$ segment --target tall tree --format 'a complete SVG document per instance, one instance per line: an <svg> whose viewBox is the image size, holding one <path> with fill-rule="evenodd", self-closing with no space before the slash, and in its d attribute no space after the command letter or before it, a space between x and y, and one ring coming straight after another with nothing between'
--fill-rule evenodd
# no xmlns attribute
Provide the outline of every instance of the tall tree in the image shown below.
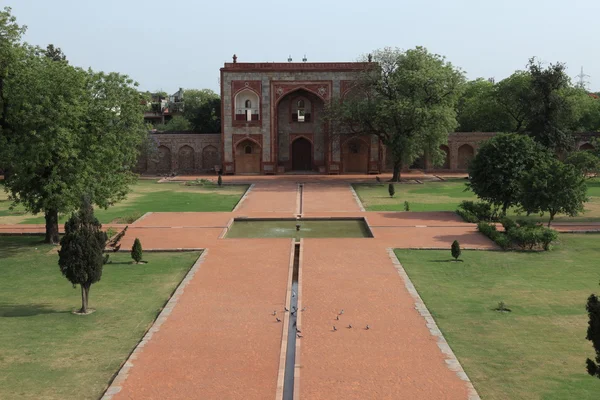
<svg viewBox="0 0 600 400"><path fill-rule="evenodd" d="M191 127L195 132L204 133L219 133L221 128L221 101L219 95L209 89L195 90L197 89L188 89L184 91L183 101L184 107L183 116L191 123Z"/></svg>
<svg viewBox="0 0 600 400"><path fill-rule="evenodd" d="M544 146L556 152L562 152L572 148L573 140L570 129L571 121L573 120L571 104L567 100L565 95L571 86L570 79L565 70L566 66L562 63L551 64L545 68L532 57L528 65L528 69L531 76L530 94L528 100L528 110L526 131L538 142Z"/></svg>
<svg viewBox="0 0 600 400"><path fill-rule="evenodd" d="M586 309L588 313L588 326L586 338L587 340L591 341L595 352L594 361L588 358L586 361L588 374L595 377L600 378L600 301L596 295L592 293L589 297L586 305Z"/></svg>
<svg viewBox="0 0 600 400"><path fill-rule="evenodd" d="M392 181L400 181L400 170L403 164L409 164L427 152L437 161L441 160L439 146L447 141L447 135L457 127L456 106L464 81L464 75L443 57L429 52L423 46L405 51L387 48L373 52L373 63L360 74L355 83L352 93L341 101L332 103L327 107L325 119L329 121L332 137L340 135L376 135L391 152L394 166Z"/></svg>
<svg viewBox="0 0 600 400"><path fill-rule="evenodd" d="M501 208L502 214L506 215L508 208L515 205L520 201L521 181L524 175L536 164L549 157L549 153L541 146L533 141L529 136L512 133L498 135L487 141L481 146L478 152L469 165L469 182L467 186L481 199Z"/></svg>
<svg viewBox="0 0 600 400"><path fill-rule="evenodd" d="M105 74L79 69L45 56L39 49L30 49L29 55L22 60L16 73L9 78L6 90L7 101L20 107L9 107L6 118L10 128L10 135L0 135L0 159L3 165L9 165L14 172L5 178L5 185L15 204L21 204L32 213L44 212L46 223L46 243L58 243L58 213L68 213L76 208L82 195L88 192L93 203L105 208L124 198L135 177L131 170L136 164L139 146L146 135L142 105L133 81L127 77L116 73Z"/></svg>
<svg viewBox="0 0 600 400"><path fill-rule="evenodd" d="M491 81L480 78L475 80L467 82L464 89L457 106L457 120L459 124L458 130L461 132L506 132L511 130L509 123L509 117L499 109L495 99L495 85Z"/></svg>
<svg viewBox="0 0 600 400"><path fill-rule="evenodd" d="M531 73L524 71L517 71L510 76L495 84L494 93L494 97L498 112L508 118L504 132L517 132L522 133L526 127L528 111L531 80Z"/></svg>
<svg viewBox="0 0 600 400"><path fill-rule="evenodd" d="M60 242L61 246L59 253L59 266L62 273L74 286L78 284L81 288L82 306L79 313L86 314L88 310L89 291L92 284L98 282L102 275L103 266L108 258L102 254L108 237L101 229L101 225L94 215L90 199L84 196L80 210L72 215L65 225L65 234Z"/></svg>
<svg viewBox="0 0 600 400"><path fill-rule="evenodd" d="M62 52L61 48L56 47L55 48L53 44L49 44L46 49L43 53L48 57L55 61L66 61L66 55Z"/></svg>
<svg viewBox="0 0 600 400"><path fill-rule="evenodd" d="M528 214L537 213L549 213L548 227L550 227L556 214L561 213L571 216L575 216L584 211L584 204L588 199L585 178L578 169L572 165L566 164L555 158L549 158L537 162L523 177L519 204Z"/></svg>

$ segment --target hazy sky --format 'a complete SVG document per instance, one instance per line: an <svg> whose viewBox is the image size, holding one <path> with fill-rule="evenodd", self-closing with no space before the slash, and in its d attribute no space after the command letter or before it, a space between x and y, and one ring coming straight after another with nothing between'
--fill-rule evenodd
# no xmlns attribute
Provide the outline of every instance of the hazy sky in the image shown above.
<svg viewBox="0 0 600 400"><path fill-rule="evenodd" d="M10 5L19 23L27 25L26 41L45 47L49 42L63 49L71 64L100 70L127 73L145 90L164 90L172 94L179 88L210 88L218 92L219 69L236 52L239 62L286 61L289 54L296 61L300 61L305 53L309 61L352 61L374 49L389 46L405 49L420 45L442 55L465 71L470 79L480 77L501 79L524 67L530 57L535 56L545 62L565 61L571 78L579 75L581 65L588 75L588 89L600 91L600 0L411 0L299 0L260 0L250 1L228 0L101 0L0 0L0 5Z"/></svg>

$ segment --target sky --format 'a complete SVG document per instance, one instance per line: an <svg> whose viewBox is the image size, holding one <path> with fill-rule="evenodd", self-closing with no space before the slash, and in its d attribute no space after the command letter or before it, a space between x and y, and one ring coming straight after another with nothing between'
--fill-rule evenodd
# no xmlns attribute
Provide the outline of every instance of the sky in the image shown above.
<svg viewBox="0 0 600 400"><path fill-rule="evenodd" d="M524 67L533 55L545 63L566 62L569 74L574 80L583 66L589 91L600 91L600 61L599 0L410 0L258 0L250 1L228 0L101 0L0 0L0 6L10 6L19 23L28 27L24 41L44 47L50 42L63 50L72 65L127 74L139 83L142 90L174 92L181 88L208 88L219 92L219 69L237 53L238 62L286 62L289 55L298 62L305 54L309 62L334 62L353 61L375 49L386 47L409 48L424 46L430 51L442 55L465 72L469 80L481 77L499 80Z"/></svg>

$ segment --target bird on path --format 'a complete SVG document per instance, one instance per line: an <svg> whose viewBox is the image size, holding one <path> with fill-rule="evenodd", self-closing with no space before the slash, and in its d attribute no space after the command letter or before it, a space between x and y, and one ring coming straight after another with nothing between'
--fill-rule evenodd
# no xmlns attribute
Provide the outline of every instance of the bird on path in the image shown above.
<svg viewBox="0 0 600 400"><path fill-rule="evenodd" d="M349 323L348 328L351 329L352 327L351 323L350 325Z"/></svg>
<svg viewBox="0 0 600 400"><path fill-rule="evenodd" d="M277 316L276 318L276 322L281 322L281 321Z"/></svg>
<svg viewBox="0 0 600 400"><path fill-rule="evenodd" d="M340 315L336 316L336 320L339 320L339 316Z"/></svg>
<svg viewBox="0 0 600 400"><path fill-rule="evenodd" d="M274 317L277 313L276 310L274 310L272 314Z"/></svg>
<svg viewBox="0 0 600 400"><path fill-rule="evenodd" d="M303 336L301 334L297 333L296 337L297 335L297 338L302 338Z"/></svg>
<svg viewBox="0 0 600 400"><path fill-rule="evenodd" d="M289 312L289 309L286 307L284 307L285 312Z"/></svg>
<svg viewBox="0 0 600 400"><path fill-rule="evenodd" d="M295 297L296 295L295 291L292 291L292 297Z"/></svg>
<svg viewBox="0 0 600 400"><path fill-rule="evenodd" d="M338 314L340 315L344 314L344 309L341 309L340 313Z"/></svg>
<svg viewBox="0 0 600 400"><path fill-rule="evenodd" d="M365 329L368 330L370 329L370 326L368 325L367 324Z"/></svg>
<svg viewBox="0 0 600 400"><path fill-rule="evenodd" d="M303 307L301 310L302 312L306 311L306 307Z"/></svg>
<svg viewBox="0 0 600 400"><path fill-rule="evenodd" d="M335 325L333 327L333 331L337 331L337 329Z"/></svg>

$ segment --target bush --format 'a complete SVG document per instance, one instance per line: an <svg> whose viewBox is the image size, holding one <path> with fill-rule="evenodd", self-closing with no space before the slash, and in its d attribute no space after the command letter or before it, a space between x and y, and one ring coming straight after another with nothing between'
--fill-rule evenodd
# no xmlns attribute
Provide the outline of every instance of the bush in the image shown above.
<svg viewBox="0 0 600 400"><path fill-rule="evenodd" d="M137 263L139 263L142 259L142 255L143 251L142 250L142 246L140 240L136 238L132 247L131 254L132 259Z"/></svg>
<svg viewBox="0 0 600 400"><path fill-rule="evenodd" d="M461 250L459 242L456 240L454 240L451 246L451 251L452 257L457 261L461 254Z"/></svg>
<svg viewBox="0 0 600 400"><path fill-rule="evenodd" d="M388 186L388 190L390 197L393 197L395 194L395 189L394 184L390 183Z"/></svg>
<svg viewBox="0 0 600 400"><path fill-rule="evenodd" d="M557 239L558 235L554 230L542 226L532 225L534 226L528 225L524 226L520 226L515 228L511 228L507 233L508 237L518 246L522 249L527 249L532 250L535 248L541 248L546 251L550 249L550 244Z"/></svg>
<svg viewBox="0 0 600 400"><path fill-rule="evenodd" d="M456 212L468 222L491 221L497 220L497 210L493 209L492 208L491 204L483 202L463 201L459 204L459 208Z"/></svg>
<svg viewBox="0 0 600 400"><path fill-rule="evenodd" d="M477 228L479 232L492 239L494 235L495 236L497 232L497 229L495 225L485 222L484 223L483 221L478 223Z"/></svg>
<svg viewBox="0 0 600 400"><path fill-rule="evenodd" d="M405 201L404 204L404 211L410 211L410 206L408 201Z"/></svg>
<svg viewBox="0 0 600 400"><path fill-rule="evenodd" d="M517 223L511 219L507 217L503 217L501 221L502 225L504 228L505 232L508 232L509 229L515 228L517 227Z"/></svg>

